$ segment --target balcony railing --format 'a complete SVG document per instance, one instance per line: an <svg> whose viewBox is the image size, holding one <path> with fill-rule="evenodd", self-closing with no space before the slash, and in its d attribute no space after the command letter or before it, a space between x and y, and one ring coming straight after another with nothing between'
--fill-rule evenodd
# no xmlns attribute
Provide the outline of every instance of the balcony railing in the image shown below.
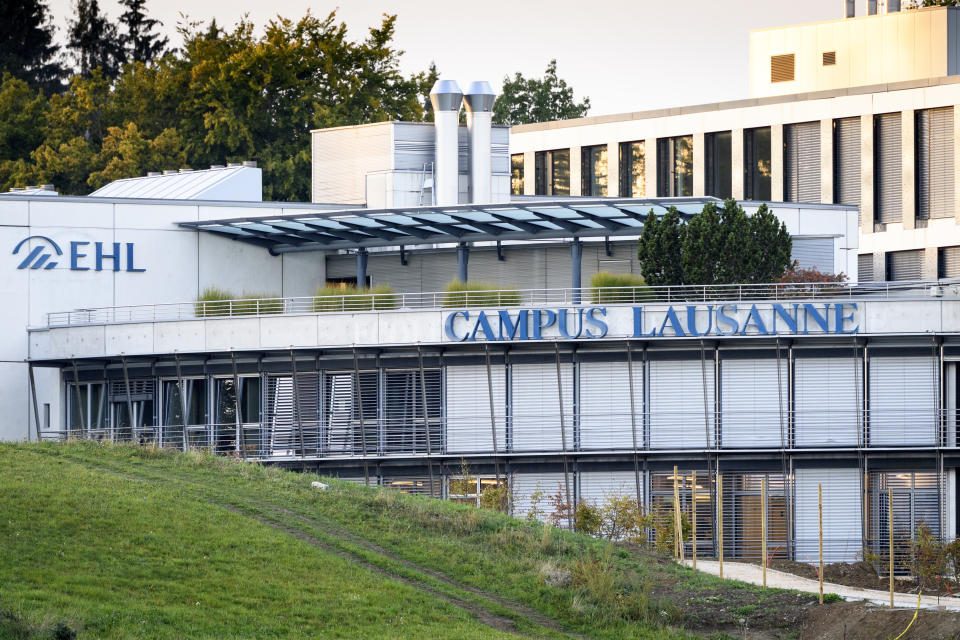
<svg viewBox="0 0 960 640"><path fill-rule="evenodd" d="M864 283L798 283L617 287L596 288L592 287L546 289L395 293L365 293L345 295L202 301L81 309L47 313L47 328L111 324L176 321L211 318L267 316L334 312L397 311L477 307L498 308L614 304L687 303L818 300L828 298L885 299L960 299L960 280Z"/></svg>

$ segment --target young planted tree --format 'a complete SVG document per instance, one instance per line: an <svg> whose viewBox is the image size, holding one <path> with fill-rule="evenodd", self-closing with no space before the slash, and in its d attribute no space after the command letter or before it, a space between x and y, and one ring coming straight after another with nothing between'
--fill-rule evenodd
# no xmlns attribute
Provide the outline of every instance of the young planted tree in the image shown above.
<svg viewBox="0 0 960 640"><path fill-rule="evenodd" d="M663 217L659 217L651 210L644 224L638 247L638 256L641 266L643 278L648 285L656 286L679 285L685 283L683 270L682 251L684 230L676 207L671 207Z"/></svg>
<svg viewBox="0 0 960 640"><path fill-rule="evenodd" d="M40 89L49 94L62 90L66 71L58 59L59 46L54 43L55 28L51 21L47 4L40 0L4 0L0 15L0 76L7 73L26 82L34 89Z"/></svg>
<svg viewBox="0 0 960 640"><path fill-rule="evenodd" d="M505 77L501 93L494 104L493 119L495 123L511 125L584 117L588 112L590 107L590 99L586 96L582 102L577 103L574 98L573 88L557 75L557 62L554 58L548 65L543 78L524 78L518 71L513 78Z"/></svg>
<svg viewBox="0 0 960 640"><path fill-rule="evenodd" d="M723 281L722 265L724 246L724 239L721 229L721 215L716 205L712 202L706 204L700 214L696 215L686 224L683 234L681 256L684 282L694 284L717 284Z"/></svg>

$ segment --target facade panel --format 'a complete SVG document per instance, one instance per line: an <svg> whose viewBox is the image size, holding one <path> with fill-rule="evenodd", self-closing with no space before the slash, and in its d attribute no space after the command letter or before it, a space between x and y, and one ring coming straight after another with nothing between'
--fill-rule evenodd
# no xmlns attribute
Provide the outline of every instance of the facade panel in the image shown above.
<svg viewBox="0 0 960 640"><path fill-rule="evenodd" d="M789 446L789 408L790 384L787 358L780 358L779 365L775 357L763 358L721 358L720 368L721 376L721 447L726 448L756 448Z"/></svg>
<svg viewBox="0 0 960 640"><path fill-rule="evenodd" d="M796 558L817 558L819 550L818 486L822 487L823 505L823 557L825 563L844 562L855 562L863 547L863 520L861 479L858 468L833 469L811 468L796 469L796 485L795 496Z"/></svg>
<svg viewBox="0 0 960 640"><path fill-rule="evenodd" d="M633 362L633 416L631 412L631 394L629 370L627 362L581 362L579 366L579 444L581 450L634 449L634 429L638 448L642 448L644 443L643 424L643 371L642 362Z"/></svg>
<svg viewBox="0 0 960 640"><path fill-rule="evenodd" d="M675 360L665 360L651 359L648 364L650 448L657 449L703 448L715 446L715 372L712 356L703 361L699 359Z"/></svg>
<svg viewBox="0 0 960 640"><path fill-rule="evenodd" d="M795 443L797 447L856 446L860 443L860 432L862 428L863 368L862 357L826 357L804 356L801 351L794 361L795 407Z"/></svg>
<svg viewBox="0 0 960 640"><path fill-rule="evenodd" d="M874 142L874 195L876 215L876 221L882 224L902 222L902 119L900 113L887 113L875 117Z"/></svg>
<svg viewBox="0 0 960 640"><path fill-rule="evenodd" d="M784 201L820 203L821 195L820 144L820 122L808 122L788 125L784 126Z"/></svg>
<svg viewBox="0 0 960 640"><path fill-rule="evenodd" d="M561 435L561 416L556 365L552 362L511 365L511 397L512 451L560 451L565 437L567 450L574 450L574 400L573 367L570 363L561 364L561 370L563 405L563 423L565 436Z"/></svg>
<svg viewBox="0 0 960 640"><path fill-rule="evenodd" d="M484 364L446 367L446 451L450 453L493 452L493 429L495 424L497 437L496 450L502 452L506 450L506 377L504 366L491 366L489 372ZM493 390L493 426L491 420L490 386Z"/></svg>
<svg viewBox="0 0 960 640"><path fill-rule="evenodd" d="M869 361L869 401L868 424L870 446L930 446L936 443L938 430L939 366L937 360L932 357L916 356L870 356Z"/></svg>

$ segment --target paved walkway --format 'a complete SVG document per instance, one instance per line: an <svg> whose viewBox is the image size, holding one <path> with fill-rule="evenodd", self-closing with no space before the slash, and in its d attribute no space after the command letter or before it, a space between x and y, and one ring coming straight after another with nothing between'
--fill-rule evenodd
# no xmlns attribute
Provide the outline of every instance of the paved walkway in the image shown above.
<svg viewBox="0 0 960 640"><path fill-rule="evenodd" d="M881 605L889 606L889 591L865 589L824 582L824 593L835 593L847 600L865 600ZM797 590L812 593L819 593L818 581L776 570L767 569L767 586L772 587ZM736 580L758 585L762 584L762 569L759 565L724 561L724 578ZM960 597L922 596L920 606L924 608L937 608L960 611ZM894 599L896 607L913 609L917 607L917 595L896 593ZM698 559L697 569L713 575L719 575L718 561ZM689 567L692 561L688 560L684 563Z"/></svg>

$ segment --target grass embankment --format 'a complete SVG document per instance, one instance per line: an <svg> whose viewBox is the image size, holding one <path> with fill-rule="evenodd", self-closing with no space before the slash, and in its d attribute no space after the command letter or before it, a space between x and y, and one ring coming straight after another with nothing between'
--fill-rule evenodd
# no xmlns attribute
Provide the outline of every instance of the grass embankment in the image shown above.
<svg viewBox="0 0 960 640"><path fill-rule="evenodd" d="M749 625L809 604L812 597L719 581L647 554L485 510L332 481L330 491L311 490L312 476L192 453L83 444L0 445L0 636L16 628L22 637L50 637L56 623L78 630L80 638L347 637L497 638L514 636L677 639L692 637L661 625L690 625L702 630L724 628L724 616Z"/></svg>

